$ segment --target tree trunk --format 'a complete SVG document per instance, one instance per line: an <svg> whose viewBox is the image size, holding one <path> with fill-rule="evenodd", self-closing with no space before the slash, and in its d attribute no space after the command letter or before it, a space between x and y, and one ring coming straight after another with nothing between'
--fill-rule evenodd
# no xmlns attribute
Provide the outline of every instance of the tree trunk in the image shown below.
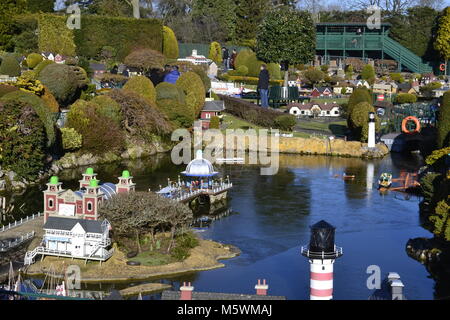
<svg viewBox="0 0 450 320"><path fill-rule="evenodd" d="M139 231L136 231L136 238L138 250L138 253L141 253L142 250L141 249L140 242Z"/></svg>
<svg viewBox="0 0 450 320"><path fill-rule="evenodd" d="M167 251L169 254L173 246L174 238L175 231L175 227L172 227L171 230L171 240L169 244L168 251Z"/></svg>

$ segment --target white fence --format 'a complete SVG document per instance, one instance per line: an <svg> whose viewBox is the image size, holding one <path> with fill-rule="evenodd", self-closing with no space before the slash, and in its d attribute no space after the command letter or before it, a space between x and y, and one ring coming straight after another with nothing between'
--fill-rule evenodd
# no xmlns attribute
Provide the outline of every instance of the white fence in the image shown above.
<svg viewBox="0 0 450 320"><path fill-rule="evenodd" d="M31 232L21 236L20 238L16 238L14 241L10 241L6 244L1 244L0 242L0 252L4 252L8 251L13 248L17 247L28 240L34 237L35 233L34 231Z"/></svg>
<svg viewBox="0 0 450 320"><path fill-rule="evenodd" d="M0 227L0 233L3 232L7 231L14 228L24 224L25 223L33 220L40 217L41 216L43 216L43 214L39 212L40 213L34 214L31 216L26 217L25 219L23 218L20 220L13 222L15 223L9 223L8 225L4 225L1 229Z"/></svg>

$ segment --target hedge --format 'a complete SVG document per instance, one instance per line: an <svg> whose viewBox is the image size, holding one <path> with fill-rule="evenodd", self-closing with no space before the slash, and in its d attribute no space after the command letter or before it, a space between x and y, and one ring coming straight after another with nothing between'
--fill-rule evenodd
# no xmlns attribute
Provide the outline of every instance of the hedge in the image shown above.
<svg viewBox="0 0 450 320"><path fill-rule="evenodd" d="M42 52L51 52L55 54L59 54L69 56L76 56L76 46L73 31L67 27L67 17L50 14L41 14L38 19L39 39L38 37L39 50Z"/></svg>
<svg viewBox="0 0 450 320"><path fill-rule="evenodd" d="M186 103L188 110L196 116L200 114L204 106L205 102L206 93L204 85L200 77L196 73L192 72L186 72L188 73L183 73L177 81L176 86L182 89L186 96Z"/></svg>
<svg viewBox="0 0 450 320"><path fill-rule="evenodd" d="M175 34L172 29L164 25L163 30L163 53L167 59L178 59L179 55L179 51L178 42Z"/></svg>
<svg viewBox="0 0 450 320"><path fill-rule="evenodd" d="M7 94L2 97L0 101L7 102L16 102L14 101L22 102L31 106L35 111L39 117L45 128L47 139L47 147L51 147L55 144L56 140L56 136L53 117L51 113L48 109L43 100L34 94L22 91L16 91Z"/></svg>
<svg viewBox="0 0 450 320"><path fill-rule="evenodd" d="M34 69L38 64L44 60L43 56L37 53L32 53L28 55L26 61L27 64L30 69Z"/></svg>
<svg viewBox="0 0 450 320"><path fill-rule="evenodd" d="M127 82L123 88L124 90L128 90L136 93L147 99L152 102L156 102L156 90L151 80L144 76L136 76L127 81Z"/></svg>
<svg viewBox="0 0 450 320"><path fill-rule="evenodd" d="M398 95L397 95L396 99L396 103L400 104L413 103L417 102L417 96L413 94L406 93L402 93Z"/></svg>
<svg viewBox="0 0 450 320"><path fill-rule="evenodd" d="M223 60L222 56L221 45L217 42L213 41L210 45L208 58L215 62L215 63L219 65L221 64Z"/></svg>
<svg viewBox="0 0 450 320"><path fill-rule="evenodd" d="M41 62L34 68L33 73L34 71L35 75L36 78L39 77L39 76L43 69L44 69L49 65L54 64L54 62L50 60L45 60Z"/></svg>
<svg viewBox="0 0 450 320"><path fill-rule="evenodd" d="M116 59L121 61L136 48L148 48L162 52L163 50L163 26L161 21L157 19L141 19L87 15L83 15L81 19L81 30L74 30L76 49L78 55L87 57L94 58L100 54L103 47L108 46L115 48L117 51Z"/></svg>
<svg viewBox="0 0 450 320"><path fill-rule="evenodd" d="M225 74L218 78L227 81L242 83L248 84L251 85L257 85L259 80L260 79L256 77L242 76L232 76ZM280 86L284 84L284 80L277 80L271 79L270 82L271 85Z"/></svg>
<svg viewBox="0 0 450 320"><path fill-rule="evenodd" d="M267 128L277 128L277 125L275 121L276 118L282 115L280 112L269 109L262 108L250 102L240 99L222 95L218 95L220 99L224 101L225 103L226 112L259 126Z"/></svg>
<svg viewBox="0 0 450 320"><path fill-rule="evenodd" d="M184 104L186 101L186 96L183 90L175 85L170 83L164 82L162 82L156 86L156 91L157 93L156 98L157 102L158 100L171 99L179 101L179 102Z"/></svg>
<svg viewBox="0 0 450 320"><path fill-rule="evenodd" d="M10 54L3 58L0 68L0 74L3 75L7 75L11 77L16 77L20 75L21 71L20 65L14 56Z"/></svg>
<svg viewBox="0 0 450 320"><path fill-rule="evenodd" d="M17 91L19 90L15 87L11 85L0 84L0 98L7 94L11 92Z"/></svg>
<svg viewBox="0 0 450 320"><path fill-rule="evenodd" d="M437 127L438 129L438 146L442 148L445 147L450 146L450 90L446 92L445 91L442 101L439 112L438 123Z"/></svg>

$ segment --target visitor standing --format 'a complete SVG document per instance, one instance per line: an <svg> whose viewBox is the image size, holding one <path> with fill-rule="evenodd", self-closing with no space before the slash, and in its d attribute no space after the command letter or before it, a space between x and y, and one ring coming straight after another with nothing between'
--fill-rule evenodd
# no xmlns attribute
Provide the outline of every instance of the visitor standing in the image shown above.
<svg viewBox="0 0 450 320"><path fill-rule="evenodd" d="M230 61L230 66L234 71L236 68L235 64L237 56L237 52L236 49L233 49Z"/></svg>
<svg viewBox="0 0 450 320"><path fill-rule="evenodd" d="M177 81L181 74L180 74L178 66L172 66L172 68L170 72L165 76L164 81L172 84L176 84L176 80Z"/></svg>
<svg viewBox="0 0 450 320"><path fill-rule="evenodd" d="M223 67L225 72L227 72L229 68L229 52L227 48L223 46L222 51Z"/></svg>
<svg viewBox="0 0 450 320"><path fill-rule="evenodd" d="M261 71L260 71L258 84L257 88L260 94L261 100L261 105L264 109L269 107L268 95L269 87L270 75L266 65L264 63L261 67Z"/></svg>

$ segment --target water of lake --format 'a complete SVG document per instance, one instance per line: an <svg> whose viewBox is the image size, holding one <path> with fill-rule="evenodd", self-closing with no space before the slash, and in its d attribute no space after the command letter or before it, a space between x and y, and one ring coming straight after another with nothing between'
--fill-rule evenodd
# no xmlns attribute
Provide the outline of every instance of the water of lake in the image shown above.
<svg viewBox="0 0 450 320"><path fill-rule="evenodd" d="M371 292L366 286L368 265L379 265L383 276L390 271L398 272L405 285L406 296L410 299L434 299L434 283L424 266L408 257L405 250L406 243L411 238L433 236L420 226L418 209L419 199L415 197L407 199L399 193L379 194L376 182L381 173L390 172L397 177L401 170L414 170L420 167L422 161L413 157L389 156L382 160L365 161L358 159L311 156L283 155L280 159L280 170L276 176L261 176L259 167L235 165L217 166L222 175L229 175L235 186L230 193L229 206L232 210L232 214L214 222L206 231L200 233L203 238L234 245L242 251L241 255L233 259L224 261L225 268L185 275L162 280L173 284L176 291L181 281L192 281L196 291L239 293L253 294L257 279L267 278L269 286L269 294L286 296L287 299L309 299L309 261L300 254L300 246L308 243L310 235L309 226L323 219L336 226L336 245L343 247L344 255L334 263L334 299L367 299ZM149 159L94 167L101 181L114 182L123 169L130 169L139 190L157 189L159 185L166 185L168 176L175 180L184 166L174 166L167 155ZM16 203L25 203L22 215L32 214L33 208L42 208L42 187L28 190L22 195L15 198ZM60 176L65 188L77 189L80 176L84 169L64 171ZM121 289L138 283L89 285L88 289L108 291L112 288ZM346 181L335 177L344 173L357 175L355 179ZM159 298L155 295L147 298Z"/></svg>

